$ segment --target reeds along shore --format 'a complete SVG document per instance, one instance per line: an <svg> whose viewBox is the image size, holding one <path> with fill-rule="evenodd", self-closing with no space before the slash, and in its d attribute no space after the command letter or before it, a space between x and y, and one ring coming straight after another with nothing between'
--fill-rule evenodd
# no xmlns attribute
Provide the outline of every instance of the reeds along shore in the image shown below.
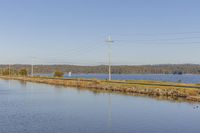
<svg viewBox="0 0 200 133"><path fill-rule="evenodd" d="M190 84L179 84L167 82L149 81L133 81L135 80L129 81L116 81L118 80L112 81L103 80L91 79L63 79L59 78L39 77L18 77L0 76L0 78L5 79L20 80L32 82L42 83L56 85L60 85L72 87L82 88L95 89L101 91L116 92L120 92L130 94L143 94L153 96L163 96L177 98L183 98L190 101L200 102L200 85Z"/></svg>

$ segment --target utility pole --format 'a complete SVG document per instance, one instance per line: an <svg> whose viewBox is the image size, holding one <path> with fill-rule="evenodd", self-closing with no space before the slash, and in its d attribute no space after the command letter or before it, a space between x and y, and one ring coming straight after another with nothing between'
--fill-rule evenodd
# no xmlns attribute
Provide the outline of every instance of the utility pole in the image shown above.
<svg viewBox="0 0 200 133"><path fill-rule="evenodd" d="M34 59L37 57L30 57L32 58L31 61L31 77L35 76L34 75Z"/></svg>
<svg viewBox="0 0 200 133"><path fill-rule="evenodd" d="M107 40L106 38L106 42L108 45L108 58L109 72L109 81L112 79L111 74L111 44L114 43L114 42L111 37L112 36L108 36Z"/></svg>

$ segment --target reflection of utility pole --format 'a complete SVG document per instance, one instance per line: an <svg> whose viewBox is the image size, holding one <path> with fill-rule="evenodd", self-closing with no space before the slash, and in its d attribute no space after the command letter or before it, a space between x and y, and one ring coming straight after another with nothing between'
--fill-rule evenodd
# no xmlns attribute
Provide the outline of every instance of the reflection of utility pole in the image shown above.
<svg viewBox="0 0 200 133"><path fill-rule="evenodd" d="M108 96L109 94L108 105L108 125L110 131L112 127L112 106L111 101L112 103L110 94L109 92Z"/></svg>
<svg viewBox="0 0 200 133"><path fill-rule="evenodd" d="M112 77L111 76L111 44L114 43L114 42L111 37L112 36L108 36L108 40L107 38L106 42L108 45L108 56L109 64L108 62L109 68L109 79L110 81Z"/></svg>

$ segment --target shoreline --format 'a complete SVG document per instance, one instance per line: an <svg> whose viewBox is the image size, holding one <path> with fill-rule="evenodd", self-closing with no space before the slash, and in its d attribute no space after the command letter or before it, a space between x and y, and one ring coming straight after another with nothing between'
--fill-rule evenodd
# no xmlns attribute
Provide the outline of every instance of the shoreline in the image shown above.
<svg viewBox="0 0 200 133"><path fill-rule="evenodd" d="M135 80L112 80L112 81L93 79L68 79L60 78L40 77L26 77L10 76L12 77L6 76L0 76L1 79L14 80L18 80L30 82L41 83L55 85L59 85L68 87L85 88L89 89L90 90L95 89L99 91L110 92L118 92L126 94L140 94L149 96L154 97L162 96L166 97L170 97L176 99L181 98L187 100L187 101L200 102L200 85L198 84L191 84L175 83L169 82L155 81L139 80L141 81Z"/></svg>

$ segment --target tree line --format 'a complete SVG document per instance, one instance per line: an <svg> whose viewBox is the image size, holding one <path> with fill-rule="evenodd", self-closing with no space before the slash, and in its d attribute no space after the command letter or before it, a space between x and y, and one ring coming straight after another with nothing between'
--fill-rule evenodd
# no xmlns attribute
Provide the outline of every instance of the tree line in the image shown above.
<svg viewBox="0 0 200 133"><path fill-rule="evenodd" d="M8 68L6 69L1 69L0 74L0 75L7 76L28 76L28 72L27 69L23 68L17 71L18 70ZM60 71L55 71L54 73L54 77L64 77L64 72Z"/></svg>
<svg viewBox="0 0 200 133"><path fill-rule="evenodd" d="M144 65L132 66L126 65L116 66L112 66L112 73L119 74L200 74L200 65L194 64L165 64L163 65ZM86 74L93 73L107 73L108 71L108 66L104 65L94 66L87 66L69 65L35 65L34 68L34 72L35 74L49 73L53 73L57 71L65 72L66 73L70 72L75 73L82 73ZM14 74L17 73L19 74L19 72L21 69L25 69L27 71L27 75L31 73L31 65L11 65L11 69ZM6 74L8 70L8 65L0 65L0 73L1 73L4 71Z"/></svg>
<svg viewBox="0 0 200 133"><path fill-rule="evenodd" d="M12 75L17 76L28 76L28 71L24 68L23 68L19 70L11 69L7 68L5 69L1 69L0 74L0 75L7 76L14 76Z"/></svg>

